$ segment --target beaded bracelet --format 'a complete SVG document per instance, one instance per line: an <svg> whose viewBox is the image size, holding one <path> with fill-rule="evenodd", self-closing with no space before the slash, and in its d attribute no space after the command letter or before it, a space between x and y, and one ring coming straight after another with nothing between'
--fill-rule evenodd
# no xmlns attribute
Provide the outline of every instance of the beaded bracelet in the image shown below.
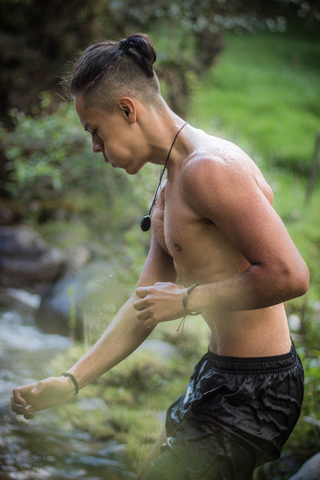
<svg viewBox="0 0 320 480"><path fill-rule="evenodd" d="M190 315L192 316L199 315L200 313L196 311L192 312L188 310L187 306L187 302L189 297L190 292L196 287L198 286L198 284L194 284L187 288L187 289L184 296L183 301L183 305L186 312L186 315Z"/></svg>
<svg viewBox="0 0 320 480"><path fill-rule="evenodd" d="M66 373L62 373L61 376L69 377L72 381L75 387L75 395L77 395L79 391L79 385L77 381L73 375L71 373L65 372Z"/></svg>

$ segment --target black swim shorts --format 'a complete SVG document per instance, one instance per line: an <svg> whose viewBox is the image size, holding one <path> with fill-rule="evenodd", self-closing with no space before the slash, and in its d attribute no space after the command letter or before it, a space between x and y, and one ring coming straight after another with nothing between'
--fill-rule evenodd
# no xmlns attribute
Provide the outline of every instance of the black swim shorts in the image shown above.
<svg viewBox="0 0 320 480"><path fill-rule="evenodd" d="M173 403L168 410L166 419L167 439L158 458L151 463L153 467L147 478L163 478L169 480L251 480L255 468L262 464L279 458L283 446L293 429L299 417L303 398L303 369L293 344L288 354L270 357L246 358L223 357L208 351L196 366L185 394Z"/></svg>

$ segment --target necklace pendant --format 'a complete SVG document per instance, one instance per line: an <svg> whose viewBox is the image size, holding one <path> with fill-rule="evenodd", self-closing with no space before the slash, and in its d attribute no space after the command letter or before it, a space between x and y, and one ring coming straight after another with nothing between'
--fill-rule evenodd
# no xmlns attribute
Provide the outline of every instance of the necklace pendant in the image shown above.
<svg viewBox="0 0 320 480"><path fill-rule="evenodd" d="M149 215L143 217L140 223L141 230L144 232L149 230L151 226L151 220Z"/></svg>
<svg viewBox="0 0 320 480"><path fill-rule="evenodd" d="M140 223L141 230L144 232L149 230L151 226L151 221L150 216L157 199L159 189L161 185L162 178L166 169L167 165L170 155L171 151L180 132L188 123L189 122L185 122L183 126L178 130L168 153L168 155L165 163L160 175L159 182L155 193L153 199L148 215L143 217Z"/></svg>

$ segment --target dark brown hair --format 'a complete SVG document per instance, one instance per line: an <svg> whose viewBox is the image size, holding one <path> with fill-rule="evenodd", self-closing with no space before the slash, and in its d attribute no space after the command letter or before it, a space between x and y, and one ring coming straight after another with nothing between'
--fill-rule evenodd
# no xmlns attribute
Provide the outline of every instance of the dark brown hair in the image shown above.
<svg viewBox="0 0 320 480"><path fill-rule="evenodd" d="M150 38L144 34L135 34L118 42L112 41L107 41L88 47L77 61L67 87L71 96L82 95L87 105L101 108L112 111L116 102L116 97L129 94L148 104L160 93L159 83L152 64L156 61L156 54Z"/></svg>

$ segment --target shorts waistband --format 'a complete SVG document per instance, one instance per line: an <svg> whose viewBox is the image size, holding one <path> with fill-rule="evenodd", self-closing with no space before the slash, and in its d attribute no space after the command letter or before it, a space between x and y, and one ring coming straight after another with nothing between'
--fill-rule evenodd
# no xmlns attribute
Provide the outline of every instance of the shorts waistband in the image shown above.
<svg viewBox="0 0 320 480"><path fill-rule="evenodd" d="M272 370L286 369L293 366L299 358L294 345L291 341L291 348L288 353L274 356L258 357L238 357L222 356L214 353L209 350L204 356L203 359L208 361L209 365L220 370L239 371L245 371L264 372Z"/></svg>

